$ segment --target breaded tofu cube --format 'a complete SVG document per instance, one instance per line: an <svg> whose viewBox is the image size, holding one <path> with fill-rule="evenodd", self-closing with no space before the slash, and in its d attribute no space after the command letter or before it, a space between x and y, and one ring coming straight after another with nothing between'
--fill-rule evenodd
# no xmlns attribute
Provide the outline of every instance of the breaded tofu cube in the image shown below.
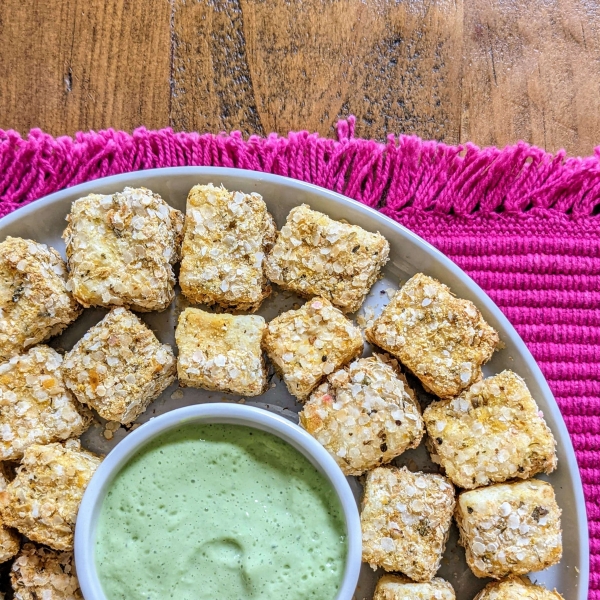
<svg viewBox="0 0 600 600"><path fill-rule="evenodd" d="M81 314L82 308L67 290L67 273L65 264L57 251L45 245L26 239L8 237L0 245L0 362L5 361L32 346L60 333Z"/></svg>
<svg viewBox="0 0 600 600"><path fill-rule="evenodd" d="M30 543L26 543L12 566L11 575L11 581L16 600L83 600L75 570L73 552L59 552Z"/></svg>
<svg viewBox="0 0 600 600"><path fill-rule="evenodd" d="M265 255L274 242L276 233L275 223L260 195L256 193L230 192L224 188L210 184L194 186L188 194L185 222L185 233L179 282L183 293L191 302L217 306L238 311L255 311L271 292L264 270Z"/></svg>
<svg viewBox="0 0 600 600"><path fill-rule="evenodd" d="M542 586L533 584L527 579L523 577L513 577L503 581L490 583L478 594L474 600L565 600L556 590L550 591Z"/></svg>
<svg viewBox="0 0 600 600"><path fill-rule="evenodd" d="M381 567L387 571L399 571L418 582L429 582L438 570L448 537L455 501L454 487L445 477L436 474L412 473L406 468L378 467L366 474L361 516L363 550L362 559L373 567Z"/></svg>
<svg viewBox="0 0 600 600"><path fill-rule="evenodd" d="M67 218L69 224L63 234L65 242L69 268L69 286L75 298L84 306L122 306L141 312L165 310L174 297L175 278L172 265L179 260L183 223L183 216L181 212L172 208L158 195L147 189L126 187L123 191L108 195L91 194L73 202L70 214Z"/></svg>
<svg viewBox="0 0 600 600"><path fill-rule="evenodd" d="M470 489L515 478L528 479L540 472L550 473L556 468L557 460L555 450L556 442L523 379L511 371L506 370L501 373L477 382L455 399L433 402L423 413L429 437L428 442L433 460L443 467L447 476L460 488Z"/></svg>
<svg viewBox="0 0 600 600"><path fill-rule="evenodd" d="M315 390L299 415L301 425L328 450L345 474L359 476L367 470L389 462L407 449L417 447L424 433L424 428L419 405L404 376L399 372L397 360L377 354L372 357L359 359L328 376L328 380Z"/></svg>
<svg viewBox="0 0 600 600"><path fill-rule="evenodd" d="M456 600L454 590L450 583L441 578L435 578L426 583L416 583L405 577L396 575L384 575L379 580L376 587L373 600Z"/></svg>
<svg viewBox="0 0 600 600"><path fill-rule="evenodd" d="M20 548L20 542L21 538L17 531L5 525L0 515L0 563L3 563L9 560L17 554ZM0 493L5 490L8 484L7 470L5 464L6 463L0 463Z"/></svg>
<svg viewBox="0 0 600 600"><path fill-rule="evenodd" d="M394 296L382 313L365 332L367 339L396 357L419 378L425 388L441 398L453 397L482 378L481 365L488 361L499 343L498 333L487 324L474 304L467 300L455 298L448 287L436 280L423 274L417 274L410 279Z"/></svg>
<svg viewBox="0 0 600 600"><path fill-rule="evenodd" d="M25 354L14 357L7 362L0 365L0 461L18 460L22 457L25 449L33 443L43 444L65 440L71 437L79 437L91 423L92 413L77 403L70 392L65 386L60 368L63 361L62 356L48 346L40 345L31 349Z"/></svg>
<svg viewBox="0 0 600 600"><path fill-rule="evenodd" d="M83 494L94 472L101 462L100 457L81 449L79 440L70 439L63 443L55 443L44 445L35 444L27 448L15 479L9 483L4 491L0 493L0 513L5 524L16 529L33 541L47 545L57 550L72 550L75 521Z"/></svg>
<svg viewBox="0 0 600 600"><path fill-rule="evenodd" d="M456 519L460 533L459 544L465 547L467 563L476 576L500 579L509 575L519 575L544 569L558 562L562 556L561 511L556 502L553 487L548 483L534 479L527 481L508 484L499 484L464 492L459 495L456 512Z"/></svg>
<svg viewBox="0 0 600 600"><path fill-rule="evenodd" d="M247 396L255 396L263 393L267 387L267 374L261 347L262 336L266 328L265 320L259 316L253 315L235 316L228 314L212 314L199 309L187 308L180 315L176 332L176 341L179 351L177 366L179 383L183 386L197 387Z"/></svg>
<svg viewBox="0 0 600 600"><path fill-rule="evenodd" d="M291 210L266 261L266 272L269 279L284 288L309 298L315 296L324 297L345 313L355 312L360 308L371 287L376 281L381 268L388 260L389 244L380 233L371 233L358 226L336 221L321 213L310 209L309 205L301 205Z"/></svg>
<svg viewBox="0 0 600 600"><path fill-rule="evenodd" d="M175 379L176 363L173 351L169 345L160 343L152 331L134 314L123 308L117 308L110 311L101 322L91 328L66 356L62 366L66 386L72 391L80 402L93 408L106 420L128 424L135 420Z"/></svg>
<svg viewBox="0 0 600 600"><path fill-rule="evenodd" d="M268 323L263 339L263 347L270 358L276 370L283 379L290 393L302 401L306 400L322 379L361 354L363 350L363 340L360 330L325 298L313 298L297 310L287 311Z"/></svg>

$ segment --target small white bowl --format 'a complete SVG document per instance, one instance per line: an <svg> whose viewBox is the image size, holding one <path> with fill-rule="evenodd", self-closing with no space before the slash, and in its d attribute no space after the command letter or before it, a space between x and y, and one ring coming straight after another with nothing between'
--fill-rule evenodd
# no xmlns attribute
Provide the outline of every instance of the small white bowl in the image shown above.
<svg viewBox="0 0 600 600"><path fill-rule="evenodd" d="M98 576L95 563L95 539L97 520L106 494L113 480L121 469L147 442L170 429L189 423L223 423L249 426L278 436L300 452L328 479L336 492L342 507L345 521L347 538L347 552L344 575L340 589L335 600L350 600L354 595L361 566L362 543L360 521L357 505L346 478L334 460L315 439L299 427L281 417L262 409L236 404L224 404L210 403L181 408L152 419L130 434L111 451L94 474L84 494L77 517L75 533L75 562L81 590L86 600L106 600Z"/></svg>

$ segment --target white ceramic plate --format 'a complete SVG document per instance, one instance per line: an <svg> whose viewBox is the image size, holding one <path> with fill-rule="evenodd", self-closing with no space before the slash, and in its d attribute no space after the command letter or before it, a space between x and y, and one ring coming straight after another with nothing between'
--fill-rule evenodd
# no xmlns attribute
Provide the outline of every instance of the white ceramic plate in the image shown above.
<svg viewBox="0 0 600 600"><path fill-rule="evenodd" d="M127 186L145 186L158 193L171 205L184 211L187 194L192 186L199 183L223 184L227 189L261 193L280 227L291 208L304 202L336 219L343 219L384 235L391 244L390 260L383 272L384 277L373 288L363 307L373 307L376 315L388 301L385 289L394 288L417 272L424 272L449 285L457 295L473 300L487 321L498 330L506 348L496 353L484 369L486 376L510 368L523 377L541 409L558 442L558 469L546 479L553 484L562 511L564 557L558 565L531 576L533 580L560 591L567 600L587 600L589 565L588 529L583 491L574 451L558 406L537 364L514 329L488 296L457 266L435 249L411 232L375 211L343 196L303 182L263 173L212 167L184 167L135 172L93 181L56 193L16 211L0 221L0 241L9 235L31 238L54 247L64 255L64 246L61 236L72 201L90 193L113 193ZM459 600L471 600L487 582L474 577L466 566L463 549L456 545L457 535L453 527L439 574L453 584ZM139 422L181 406L208 401L239 401L239 397L188 388L172 397L177 386L172 386L140 417ZM187 303L179 296L166 312L140 315L164 342L174 345L174 331L177 315ZM252 401L293 418L300 408L275 376L276 387ZM52 346L70 349L86 330L101 319L106 311L89 309L59 337L52 341ZM102 437L103 427L95 424L84 436L84 445L93 450L105 453L127 434L122 428L110 443ZM265 302L259 313L268 320L302 300L281 292ZM419 449L405 453L397 460L398 464L431 471L436 470L422 444ZM377 575L364 565L356 594L356 600L371 599ZM352 485L358 499L360 495L360 485L352 479Z"/></svg>

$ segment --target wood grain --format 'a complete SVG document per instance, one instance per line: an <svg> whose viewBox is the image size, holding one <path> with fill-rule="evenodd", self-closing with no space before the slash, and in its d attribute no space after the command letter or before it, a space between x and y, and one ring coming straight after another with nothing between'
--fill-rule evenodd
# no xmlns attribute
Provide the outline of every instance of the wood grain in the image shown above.
<svg viewBox="0 0 600 600"><path fill-rule="evenodd" d="M595 0L330 0L52 0L1 0L0 11L0 128L14 128L22 132L37 126L55 135L111 127L129 130L143 124L151 128L171 126L179 130L241 131L247 134L307 129L331 136L337 119L353 113L357 118L357 135L384 140L389 132L410 133L451 143L470 140L481 145L504 145L522 139L554 151L563 146L572 154L589 154L600 141L600 7Z"/></svg>

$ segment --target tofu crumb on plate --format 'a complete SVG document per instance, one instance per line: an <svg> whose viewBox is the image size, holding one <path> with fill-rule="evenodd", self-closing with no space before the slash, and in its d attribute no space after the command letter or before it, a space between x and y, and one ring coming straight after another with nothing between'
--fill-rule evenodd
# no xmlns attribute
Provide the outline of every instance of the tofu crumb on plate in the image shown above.
<svg viewBox="0 0 600 600"><path fill-rule="evenodd" d="M528 389L523 379L511 371L507 370L476 383L455 399L434 402L423 412L428 434L428 444L433 460L442 466L446 474L459 488L470 489L515 478L528 479L540 472L551 473L556 467L556 442Z"/></svg>
<svg viewBox="0 0 600 600"><path fill-rule="evenodd" d="M556 502L554 490L549 483L534 479L528 481L505 484L499 484L463 492L459 495L455 515L460 534L459 543L465 548L467 563L476 576L500 579L510 575L522 575L529 572L542 570L558 562L562 555L561 511Z"/></svg>
<svg viewBox="0 0 600 600"><path fill-rule="evenodd" d="M360 475L369 469L388 463L406 450L418 446L424 433L424 428L419 405L405 378L398 369L397 360L377 354L372 357L359 359L328 376L327 380L314 391L299 416L301 425L327 449L346 475Z"/></svg>
<svg viewBox="0 0 600 600"><path fill-rule="evenodd" d="M412 277L395 295L391 301L365 332L367 340L393 355L419 379L425 388L441 398L454 397L482 378L481 366L489 360L499 343L499 335L485 320L472 302L455 297L447 286L432 278L420 273Z"/></svg>
<svg viewBox="0 0 600 600"><path fill-rule="evenodd" d="M176 333L176 341L179 351L177 367L180 386L200 387L205 389L226 392L248 396L260 395L267 390L267 373L262 354L261 343L266 326L265 321L262 317L253 315L237 316L226 314L212 314L199 309L188 308L180 315Z"/></svg>
<svg viewBox="0 0 600 600"><path fill-rule="evenodd" d="M413 473L404 467L400 469L393 467L378 467L366 473L361 514L363 549L363 560L374 568L381 567L387 571L399 571L417 582L429 582L439 569L448 536L455 505L455 495L453 486L444 476L419 472Z"/></svg>
<svg viewBox="0 0 600 600"><path fill-rule="evenodd" d="M81 314L82 308L75 300L68 290L66 265L56 250L45 245L28 239L8 237L0 245L0 362L5 361L34 345L43 342L60 333Z"/></svg>

